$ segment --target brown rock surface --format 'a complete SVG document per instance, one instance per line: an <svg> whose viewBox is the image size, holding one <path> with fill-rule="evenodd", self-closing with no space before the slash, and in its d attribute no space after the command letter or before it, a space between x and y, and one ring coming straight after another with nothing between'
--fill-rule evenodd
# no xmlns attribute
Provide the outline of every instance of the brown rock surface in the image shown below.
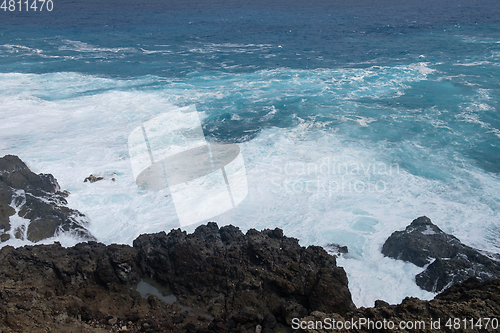
<svg viewBox="0 0 500 333"><path fill-rule="evenodd" d="M7 332L35 331L47 328L61 333L71 326L76 332L97 331L125 325L128 331L140 331L152 326L164 325L163 329L177 331L196 331L201 327L217 332L238 332L242 329L257 329L258 324L265 332L288 322L294 317L306 315L315 310L345 312L354 310L343 269L336 266L335 259L319 247L302 248L296 239L285 237L280 229L261 231L251 230L245 235L233 226L218 228L214 222L200 227L191 235L176 229L167 234L141 235L134 243L134 247L123 245L105 245L94 242L82 243L70 248L64 248L58 244L14 248L6 245L0 251L0 330ZM141 278L152 278L170 288L179 302L170 306L152 295L146 300L134 290ZM178 303L191 308L181 308Z"/></svg>
<svg viewBox="0 0 500 333"><path fill-rule="evenodd" d="M97 176L97 177L91 174L91 175L85 178L84 181L84 182L88 182L93 183L104 179L103 177L99 176Z"/></svg>
<svg viewBox="0 0 500 333"><path fill-rule="evenodd" d="M361 308L343 317L336 314L327 314L319 312L313 312L310 316L300 319L307 323L323 321L328 318L327 323L333 319L340 322L353 321L358 323L357 329L344 329L334 330L338 332L458 332L498 332L500 328L500 280L491 280L482 283L473 278L461 283L457 284L446 290L430 301L425 301L412 297L406 297L400 305L390 305L382 301L377 301L374 308ZM322 329L305 329L304 332L313 333L333 332L324 328ZM359 324L359 319L366 320L366 324L362 328ZM375 326L377 322L383 327L379 329ZM390 322L394 323L394 328L390 329ZM372 327L368 326L368 320L372 322ZM439 321L439 329L435 323ZM435 326L430 326L432 321ZM488 321L488 327L484 324ZM477 324L481 322L481 327ZM404 329L400 328L400 323ZM305 323L301 325L306 327Z"/></svg>
<svg viewBox="0 0 500 333"><path fill-rule="evenodd" d="M251 230L245 235L233 226L218 228L216 224L210 223L200 227L191 235L175 229L168 234L143 235L136 239L133 247L125 245L105 245L94 242L82 243L70 248L64 248L58 244L30 246L15 249L9 246L0 249L0 332L116 332L120 331L141 332L290 332L295 317L311 322L333 317L338 321L365 318L375 321L392 321L397 325L403 321L426 321L426 328L409 332L430 332L428 321L441 319L442 331L446 331L445 323L448 318L471 319L500 317L500 282L496 280L482 282L471 280L454 286L430 301L408 298L398 305L391 305L379 300L374 308L355 308L352 303L343 270L335 266L335 259L319 247L300 248L296 239L285 237L279 229L261 231ZM144 298L135 290L138 282L152 278L171 289L177 297L175 304L167 304L154 295ZM348 332L369 332L365 328ZM485 329L468 331L494 332Z"/></svg>

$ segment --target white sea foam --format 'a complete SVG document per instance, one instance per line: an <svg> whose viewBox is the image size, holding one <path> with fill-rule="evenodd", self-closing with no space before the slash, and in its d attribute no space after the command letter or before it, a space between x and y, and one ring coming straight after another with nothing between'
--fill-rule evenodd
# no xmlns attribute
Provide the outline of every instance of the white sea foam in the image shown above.
<svg viewBox="0 0 500 333"><path fill-rule="evenodd" d="M0 46L0 58L8 54L10 56L14 55L19 56L35 56L43 58L52 59L62 58L57 55L48 55L43 49L35 48L28 47L28 46L12 44L5 44Z"/></svg>
<svg viewBox="0 0 500 333"><path fill-rule="evenodd" d="M248 179L248 197L236 208L214 219L221 225L231 223L245 230L281 227L287 235L299 238L301 245L336 243L349 246L350 255L337 260L347 271L354 300L357 306L372 306L375 299L384 299L392 303L400 302L405 296L433 297L418 288L412 279L421 269L413 265L383 257L380 252L383 243L393 231L402 229L418 216L426 215L444 231L453 233L465 243L492 252L498 251L497 239L487 236L497 227L500 184L498 176L486 173L467 161L451 162L446 159L446 154L432 155L433 164L417 157L434 154L412 142L402 142L396 145L352 140L331 129L319 120L301 118L295 114L298 126L290 128L267 128L254 139L240 144ZM134 86L138 82L149 82L154 78L141 78L134 82L113 80L68 73L38 75L16 74L0 74L0 81L6 89L0 100L0 114L3 120L0 133L1 154L18 154L34 172L53 173L62 188L70 191L69 206L86 214L90 221L89 229L101 242L130 244L140 233L166 231L179 226L174 206L168 191L148 191L140 189L135 185L127 149L127 138L131 131L142 123L168 110L172 104L183 105L227 96L237 85L211 89L197 89L185 83L174 83L163 91L146 92L120 89ZM318 71L320 78L309 78L301 71L261 72L259 80L242 74L238 83L250 90L254 99L269 98L257 87L272 84L288 86L278 81L281 75L300 84L312 83L311 87L338 89L333 78L353 87L368 76L379 84L379 93L389 95L404 88L404 82L423 79L428 72L408 67L397 69L406 79L397 78L386 68L348 71ZM415 175L395 162L393 156L397 153L412 158L415 168L426 171L430 176ZM353 114L342 121L343 126L371 126L371 118ZM90 174L105 175L105 180L90 184L82 182ZM57 238L64 244L70 245L77 241L67 234ZM271 105L266 117L275 117L276 113ZM282 94L294 94L298 88L291 87ZM18 239L9 244L27 244ZM196 225L184 228L192 232ZM360 83L359 94L365 88ZM115 182L108 176L114 173ZM360 80L349 80L349 75Z"/></svg>
<svg viewBox="0 0 500 333"><path fill-rule="evenodd" d="M203 44L201 43L195 47L189 48L188 52L195 53L207 54L214 53L253 53L265 51L271 49L273 46L269 44L249 44L227 43L209 43Z"/></svg>
<svg viewBox="0 0 500 333"><path fill-rule="evenodd" d="M31 48L26 46L21 45L9 44L0 45L8 51L6 52L13 53L34 54L38 55L44 52L40 49Z"/></svg>
<svg viewBox="0 0 500 333"><path fill-rule="evenodd" d="M500 43L500 41L497 40L492 38L483 38L466 36L462 37L458 36L463 42L477 44L496 44Z"/></svg>
<svg viewBox="0 0 500 333"><path fill-rule="evenodd" d="M415 176L396 166L391 169L383 159L386 152L347 142L329 133L307 133L308 140L292 131L277 131L261 135L251 143L244 144L243 154L255 157L247 165L252 192L252 204L243 215L248 218L247 227L263 228L270 224L282 227L286 234L299 238L303 245L336 243L348 245L355 259L346 259L342 261L349 275L352 285L364 286L375 283L369 279L373 274L380 276L382 269L389 272L371 292L371 297L383 298L389 294L396 295L395 299L412 294L427 298L431 296L407 284L396 293L389 290L385 286L400 285L402 264L389 263L388 259L381 260L380 250L384 241L393 231L402 229L416 217L426 215L447 232L455 233L466 243L493 250L495 245L484 241L484 228L499 215L484 201L484 192L492 194L499 188L498 179L471 167L466 168L453 182L460 183L471 183L468 178L487 177L493 182L482 181L478 191L470 193L468 188ZM365 292L354 295L357 305L370 305ZM410 269L413 275L419 268ZM326 158L331 164L327 168ZM252 209L259 211L252 213ZM378 267L372 271L374 265Z"/></svg>
<svg viewBox="0 0 500 333"><path fill-rule="evenodd" d="M159 53L164 55L168 54L172 54L174 52L170 50L147 50L142 48L138 48L145 54L155 54Z"/></svg>
<svg viewBox="0 0 500 333"><path fill-rule="evenodd" d="M87 53L111 53L132 52L136 52L136 48L126 47L106 48L100 47L87 43L79 41L67 40L63 40L64 45L60 46L58 50L65 51L73 51Z"/></svg>
<svg viewBox="0 0 500 333"><path fill-rule="evenodd" d="M456 66L466 66L464 67L479 66L490 65L495 64L489 61L472 61L474 62L469 62L459 63L453 64Z"/></svg>

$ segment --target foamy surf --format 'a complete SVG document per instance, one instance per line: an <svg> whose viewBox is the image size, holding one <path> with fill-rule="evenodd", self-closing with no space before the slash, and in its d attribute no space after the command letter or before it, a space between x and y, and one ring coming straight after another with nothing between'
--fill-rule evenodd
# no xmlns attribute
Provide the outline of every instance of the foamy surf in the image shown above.
<svg viewBox="0 0 500 333"><path fill-rule="evenodd" d="M428 299L434 295L418 289L412 277L422 269L383 257L380 252L383 242L393 231L402 229L416 217L426 215L445 232L452 233L465 243L484 250L499 251L498 239L489 235L497 228L500 182L498 175L481 170L472 159L459 155L452 144L435 147L440 141L426 134L437 129L452 132L467 126L479 126L485 130L484 124L461 118L442 119L440 110L422 115L421 110L383 107L359 107L358 98L369 98L376 101L398 98L408 93L411 84L427 80L434 73L426 63L406 66L307 71L277 70L237 75L219 74L195 75L182 81L164 80L155 77L121 80L71 73L35 74L0 74L5 91L0 100L1 125L0 146L3 154L17 154L35 173L51 173L57 178L62 188L70 191L69 206L86 214L90 221L89 230L100 242L130 244L139 235L180 227L169 190L148 191L136 187L126 140L134 128L176 106L198 103L202 122L210 140L235 140L240 147L248 177L248 196L238 207L212 219L223 225L231 223L245 230L281 227L286 235L298 238L303 246L336 243L349 246L349 255L338 260L348 274L353 298L357 306L372 306L376 298L396 303L408 295ZM466 111L475 114L488 111L486 97L475 97L467 105L486 105ZM78 242L68 234L45 242L60 241L64 246ZM90 175L103 176L104 180L91 184L83 180ZM4 244L20 246L28 242L13 240ZM391 136L410 135L406 140L390 140ZM184 228L192 232L196 224ZM227 132L236 127L240 132Z"/></svg>

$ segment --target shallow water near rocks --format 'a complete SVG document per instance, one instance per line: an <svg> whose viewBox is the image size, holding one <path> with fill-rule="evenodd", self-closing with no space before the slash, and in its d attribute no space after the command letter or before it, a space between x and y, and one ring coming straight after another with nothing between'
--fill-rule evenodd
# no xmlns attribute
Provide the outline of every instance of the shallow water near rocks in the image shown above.
<svg viewBox="0 0 500 333"><path fill-rule="evenodd" d="M153 295L157 297L164 302L168 304L174 304L177 300L176 296L171 293L170 289L159 284L155 281L151 279L141 279L141 281L137 284L136 291L140 293L143 298L148 298L148 296Z"/></svg>

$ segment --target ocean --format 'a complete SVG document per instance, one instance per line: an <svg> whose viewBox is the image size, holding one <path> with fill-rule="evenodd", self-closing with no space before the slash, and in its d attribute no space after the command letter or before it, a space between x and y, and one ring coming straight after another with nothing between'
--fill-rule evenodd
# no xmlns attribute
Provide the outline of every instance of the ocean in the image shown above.
<svg viewBox="0 0 500 333"><path fill-rule="evenodd" d="M350 253L336 260L346 270L355 305L371 307L378 298L397 304L407 295L429 300L435 295L418 289L413 277L423 269L410 264L383 257L380 251L385 240L394 231L403 229L414 219L425 214L444 231L481 250L500 252L500 4L497 0L409 1L404 0L214 1L183 0L115 1L52 0L38 3L37 11L13 1L0 8L0 155L16 154L36 173L52 173L63 189L69 190L68 205L87 215L91 233L101 242L130 244L139 234L168 231L181 225L169 190L146 190L136 186L128 144L129 134L149 120L170 113L175 107L196 106L206 141L238 144L244 162L248 193L239 205L210 219L221 225L234 224L243 230L281 227L286 235L297 238L302 246L336 244L347 245ZM79 241L67 234L54 239L68 246ZM82 181L91 174L105 177L103 181L92 183ZM12 239L2 245L22 246L30 242ZM199 223L181 227L192 232Z"/></svg>

